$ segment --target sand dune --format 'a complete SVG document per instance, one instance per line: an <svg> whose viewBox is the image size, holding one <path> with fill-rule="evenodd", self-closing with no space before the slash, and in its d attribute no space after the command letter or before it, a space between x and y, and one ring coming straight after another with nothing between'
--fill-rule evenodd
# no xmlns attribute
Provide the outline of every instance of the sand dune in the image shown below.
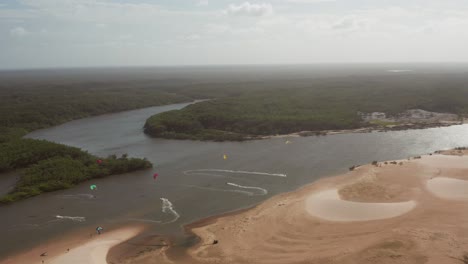
<svg viewBox="0 0 468 264"><path fill-rule="evenodd" d="M316 217L332 221L365 221L383 219L395 217L407 213L415 207L416 203L415 201L411 201L394 203L368 203L347 201L340 199L337 188L312 194L306 200L306 209L309 214Z"/></svg>

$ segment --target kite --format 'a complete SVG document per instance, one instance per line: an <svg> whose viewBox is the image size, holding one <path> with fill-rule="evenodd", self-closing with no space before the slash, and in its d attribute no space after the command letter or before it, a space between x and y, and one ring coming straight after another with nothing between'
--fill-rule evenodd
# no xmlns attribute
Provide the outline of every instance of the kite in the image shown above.
<svg viewBox="0 0 468 264"><path fill-rule="evenodd" d="M153 178L155 181L158 176L158 173L155 173L153 174Z"/></svg>
<svg viewBox="0 0 468 264"><path fill-rule="evenodd" d="M90 189L93 190L97 189L97 186L94 184L90 186Z"/></svg>
<svg viewBox="0 0 468 264"><path fill-rule="evenodd" d="M224 161L225 160L227 160L227 155L225 153L223 156Z"/></svg>
<svg viewBox="0 0 468 264"><path fill-rule="evenodd" d="M101 158L100 160L99 158L97 161L98 164L101 164L102 162Z"/></svg>

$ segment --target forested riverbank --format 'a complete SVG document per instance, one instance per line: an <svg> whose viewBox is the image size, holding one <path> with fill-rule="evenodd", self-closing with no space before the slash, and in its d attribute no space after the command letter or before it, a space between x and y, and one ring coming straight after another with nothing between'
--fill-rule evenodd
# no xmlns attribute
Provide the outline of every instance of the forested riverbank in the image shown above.
<svg viewBox="0 0 468 264"><path fill-rule="evenodd" d="M27 133L37 129L44 128L64 123L68 121L85 117L151 106L191 101L189 97L156 90L148 88L125 89L120 87L114 88L110 86L100 88L77 85L33 85L24 87L1 87L0 92L1 105L0 110L0 173L16 170L21 175L14 189L8 194L0 199L0 203L7 203L33 196L46 192L68 188L81 182L95 178L150 168L152 164L145 159L111 156L106 158L94 156L80 149L43 140L28 139L22 138ZM96 160L102 161L99 165Z"/></svg>
<svg viewBox="0 0 468 264"><path fill-rule="evenodd" d="M386 122L378 120L364 120L362 114L383 113L392 118L412 109L419 109L430 111L429 115L436 115L440 113L450 113L458 116L458 120L451 119L452 124L458 123L468 112L468 77L461 75L450 75L430 76L416 75L411 76L390 77L385 76L357 77L353 76L333 79L311 80L309 84L291 82L290 86L280 87L276 83L270 90L255 86L250 90L241 89L240 95L226 97L191 105L183 109L155 115L148 119L145 126L145 133L155 137L185 139L212 140L220 141L229 140L241 140L279 134L286 134L303 131L315 131L352 129L364 127L377 128L415 128L441 125L445 122L421 119L418 124L409 124L413 121L397 122Z"/></svg>

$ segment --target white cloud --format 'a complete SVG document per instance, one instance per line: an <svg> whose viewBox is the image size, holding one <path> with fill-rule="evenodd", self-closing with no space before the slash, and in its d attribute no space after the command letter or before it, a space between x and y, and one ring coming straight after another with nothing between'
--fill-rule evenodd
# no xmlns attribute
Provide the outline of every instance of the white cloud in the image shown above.
<svg viewBox="0 0 468 264"><path fill-rule="evenodd" d="M21 37L25 36L26 35L30 33L25 29L22 27L15 27L10 30L10 34L14 36Z"/></svg>
<svg viewBox="0 0 468 264"><path fill-rule="evenodd" d="M182 40L189 41L193 41L200 40L201 38L201 36L197 34L192 34L185 36L181 37Z"/></svg>
<svg viewBox="0 0 468 264"><path fill-rule="evenodd" d="M51 16L62 19L100 23L145 23L154 20L154 18L161 15L164 10L158 5L154 4L140 3L121 3L102 0L90 1L92 0L69 0L65 1L61 0L19 0L22 4L32 9L37 13L39 12L43 15Z"/></svg>
<svg viewBox="0 0 468 264"><path fill-rule="evenodd" d="M273 13L273 8L271 4L265 3L253 4L249 2L245 2L243 3L238 5L232 4L224 11L225 14L239 16L261 16L271 14Z"/></svg>
<svg viewBox="0 0 468 264"><path fill-rule="evenodd" d="M207 6L209 3L209 1L207 0L200 0L197 2L197 6Z"/></svg>

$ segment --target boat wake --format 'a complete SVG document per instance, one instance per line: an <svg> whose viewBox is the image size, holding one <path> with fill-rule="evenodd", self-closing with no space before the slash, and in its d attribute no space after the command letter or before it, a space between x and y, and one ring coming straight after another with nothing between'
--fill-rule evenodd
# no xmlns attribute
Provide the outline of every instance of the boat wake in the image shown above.
<svg viewBox="0 0 468 264"><path fill-rule="evenodd" d="M287 174L277 173L273 173L250 171L235 170L213 169L197 169L195 170L188 170L183 172L184 175L204 175L217 177L234 178L230 176L224 175L224 173L229 174L236 174L253 175L273 177L287 177ZM239 193L244 194L250 196L256 196L269 194L267 190L263 188L254 186L246 186L231 182L227 182L226 184L244 190L228 189L215 188L209 187L205 187L194 185L184 185L192 188L203 189L213 191L228 192Z"/></svg>
<svg viewBox="0 0 468 264"><path fill-rule="evenodd" d="M266 176L283 177L287 177L287 175L285 174L276 173L256 172L249 171L235 170L214 169L198 169L194 170L189 170L182 172L186 175L191 175L196 174L200 175L221 176L223 175L208 173L211 172L219 172L235 174L242 174L255 175Z"/></svg>
<svg viewBox="0 0 468 264"><path fill-rule="evenodd" d="M77 216L76 217L70 216L66 216L56 215L55 217L58 219L64 219L71 220L77 222L82 222L86 221L86 218L85 217L81 217Z"/></svg>
<svg viewBox="0 0 468 264"><path fill-rule="evenodd" d="M180 216L176 210L174 209L173 205L168 199L164 198L160 198L163 204L162 207L162 212L165 213L170 213L174 216L173 219L167 222L165 222L165 224L170 223L172 223L176 221L180 218Z"/></svg>
<svg viewBox="0 0 468 264"><path fill-rule="evenodd" d="M198 189L213 191L224 192L229 192L245 194L245 195L252 196L252 192L240 190L228 189L213 188L209 187L205 187L193 185L183 185L185 186Z"/></svg>
<svg viewBox="0 0 468 264"><path fill-rule="evenodd" d="M164 221L158 220L145 219L137 218L130 218L126 220L152 223L167 224L172 223L177 221L180 217L179 213L175 210L173 204L166 198L159 198L162 202L162 209L161 211L166 214L172 214L173 218L171 220L163 222Z"/></svg>
<svg viewBox="0 0 468 264"><path fill-rule="evenodd" d="M250 196L257 195L264 195L268 194L268 191L266 189L258 187L250 186L245 186L233 183L228 182L227 185L228 185L244 189L257 190L258 192L259 193L249 192L252 195Z"/></svg>

